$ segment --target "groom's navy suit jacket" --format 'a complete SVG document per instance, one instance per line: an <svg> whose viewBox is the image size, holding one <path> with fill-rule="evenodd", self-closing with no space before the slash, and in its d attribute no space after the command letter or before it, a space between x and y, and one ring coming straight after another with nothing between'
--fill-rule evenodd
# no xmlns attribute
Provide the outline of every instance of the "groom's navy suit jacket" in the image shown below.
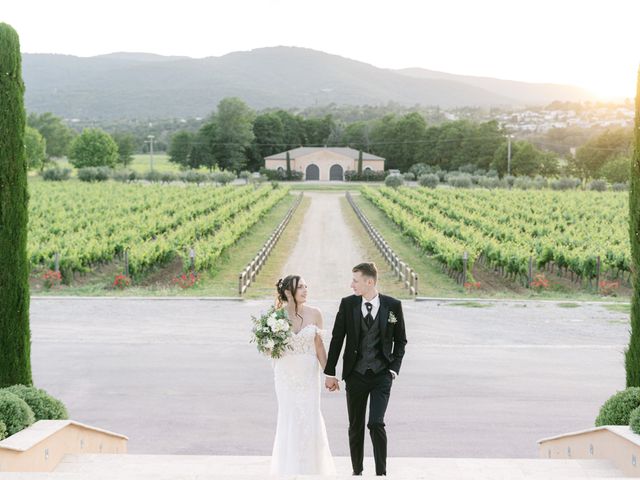
<svg viewBox="0 0 640 480"><path fill-rule="evenodd" d="M335 377L338 359L346 336L346 344L343 358L342 379L347 378L353 370L359 355L361 328L361 310L362 296L351 295L342 299L334 324L327 362L324 374ZM380 304L377 318L380 325L381 337L380 347L383 357L387 360L389 369L399 373L407 341L401 302L393 297L379 294ZM396 319L395 323L389 322L389 315L392 311Z"/></svg>

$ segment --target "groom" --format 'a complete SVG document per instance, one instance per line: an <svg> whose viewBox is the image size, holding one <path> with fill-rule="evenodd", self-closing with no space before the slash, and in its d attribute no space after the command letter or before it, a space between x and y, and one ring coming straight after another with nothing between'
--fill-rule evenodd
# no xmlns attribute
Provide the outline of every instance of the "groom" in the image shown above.
<svg viewBox="0 0 640 480"><path fill-rule="evenodd" d="M369 418L367 423L372 441L377 475L386 475L387 440L384 419L393 380L398 376L407 341L401 302L391 297L379 294L376 288L377 270L374 263L361 263L353 268L353 277L351 287L355 294L342 299L335 321L325 371L326 378L325 385L328 390L335 391L340 388L336 373L336 366L346 335L346 344L343 360L342 376L345 381L349 423L349 440L353 475L362 475L363 467L366 406L369 399Z"/></svg>

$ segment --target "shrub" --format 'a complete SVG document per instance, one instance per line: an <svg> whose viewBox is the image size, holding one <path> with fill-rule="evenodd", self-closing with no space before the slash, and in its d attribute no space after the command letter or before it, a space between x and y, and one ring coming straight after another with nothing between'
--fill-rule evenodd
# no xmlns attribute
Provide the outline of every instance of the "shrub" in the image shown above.
<svg viewBox="0 0 640 480"><path fill-rule="evenodd" d="M5 422L0 421L0 440L3 440L7 435L7 429L5 424L3 423Z"/></svg>
<svg viewBox="0 0 640 480"><path fill-rule="evenodd" d="M499 177L497 170L490 169L486 174L487 177Z"/></svg>
<svg viewBox="0 0 640 480"><path fill-rule="evenodd" d="M137 173L134 170L123 169L112 172L112 179L116 181L123 182L130 182L135 181L137 177Z"/></svg>
<svg viewBox="0 0 640 480"><path fill-rule="evenodd" d="M632 431L637 434L640 434L640 407L637 407L631 412L629 420L629 425Z"/></svg>
<svg viewBox="0 0 640 480"><path fill-rule="evenodd" d="M436 170L436 175L438 175L440 182L444 182L446 180L447 172L444 170L438 170L437 172Z"/></svg>
<svg viewBox="0 0 640 480"><path fill-rule="evenodd" d="M515 181L516 177L512 175L505 175L503 178L503 182L505 183L508 188L513 188Z"/></svg>
<svg viewBox="0 0 640 480"><path fill-rule="evenodd" d="M527 176L516 177L512 187L523 190L527 190L533 188L533 182L531 178Z"/></svg>
<svg viewBox="0 0 640 480"><path fill-rule="evenodd" d="M471 175L467 173L452 172L452 173L446 176L447 183L453 187L458 188L471 188L472 184Z"/></svg>
<svg viewBox="0 0 640 480"><path fill-rule="evenodd" d="M548 187L548 181L545 177L538 175L533 179L534 188L539 189L543 189Z"/></svg>
<svg viewBox="0 0 640 480"><path fill-rule="evenodd" d="M131 279L125 275L121 274L115 276L112 286L121 290L123 290L131 285Z"/></svg>
<svg viewBox="0 0 640 480"><path fill-rule="evenodd" d="M7 435L10 436L28 427L34 423L35 419L34 413L26 402L16 395L6 390L0 390L0 421L4 423L6 427Z"/></svg>
<svg viewBox="0 0 640 480"><path fill-rule="evenodd" d="M400 187L404 184L404 180L402 176L401 175L393 174L395 175L390 175L385 178L385 185L389 187L396 188Z"/></svg>
<svg viewBox="0 0 640 480"><path fill-rule="evenodd" d="M438 176L434 174L423 174L425 175L421 175L418 179L418 182L420 186L431 188L436 188L440 181Z"/></svg>
<svg viewBox="0 0 640 480"><path fill-rule="evenodd" d="M148 170L143 176L143 178L149 182L160 182L162 179L162 174L156 170Z"/></svg>
<svg viewBox="0 0 640 480"><path fill-rule="evenodd" d="M302 172L293 170L292 169L291 174L288 178L285 170L281 168L274 170L267 169L263 167L260 169L260 173L265 176L268 180L275 181L288 181L286 180L295 181L299 181L303 179L304 175Z"/></svg>
<svg viewBox="0 0 640 480"><path fill-rule="evenodd" d="M374 171L369 169L365 169L360 175L354 170L349 170L345 171L344 176L345 181L384 181L387 176L388 176L388 172L384 171Z"/></svg>
<svg viewBox="0 0 640 480"><path fill-rule="evenodd" d="M217 172L212 175L212 179L213 181L222 185L225 185L234 181L237 177L233 172L225 171L220 171L222 172ZM295 172L298 173L300 172Z"/></svg>
<svg viewBox="0 0 640 480"><path fill-rule="evenodd" d="M207 174L193 170L189 170L182 173L180 178L185 182L190 183L194 183L198 184L205 183L209 178Z"/></svg>
<svg viewBox="0 0 640 480"><path fill-rule="evenodd" d="M588 184L587 189L593 191L597 191L602 192L607 190L607 183L606 181L601 179L596 179L598 180L594 180Z"/></svg>
<svg viewBox="0 0 640 480"><path fill-rule="evenodd" d="M65 405L59 400L51 396L44 390L36 388L32 386L19 385L15 385L2 389L12 393L21 398L30 407L34 414L36 421L41 420L61 420L68 419L68 414Z"/></svg>
<svg viewBox="0 0 640 480"><path fill-rule="evenodd" d="M628 183L614 183L613 185L612 183L611 189L614 191L624 191L628 190L629 186Z"/></svg>
<svg viewBox="0 0 640 480"><path fill-rule="evenodd" d="M56 167L47 169L41 173L43 180L48 181L60 181L69 180L71 173L71 169L67 168L61 168L57 166Z"/></svg>
<svg viewBox="0 0 640 480"><path fill-rule="evenodd" d="M429 174L433 172L433 171L432 167L424 163L416 163L409 168L409 172L413 173L415 177L416 178L418 178L422 175Z"/></svg>
<svg viewBox="0 0 640 480"><path fill-rule="evenodd" d="M249 183L249 179L251 176L251 172L244 170L243 172L242 170L238 176L238 178L245 180L246 183Z"/></svg>
<svg viewBox="0 0 640 480"><path fill-rule="evenodd" d="M610 425L628 425L631 412L640 405L640 387L631 387L618 392L608 399L602 406L595 422L595 426Z"/></svg>
<svg viewBox="0 0 640 480"><path fill-rule="evenodd" d="M62 276L60 271L55 271L49 269L43 273L42 277L44 289L50 289L59 286L62 281Z"/></svg>
<svg viewBox="0 0 640 480"><path fill-rule="evenodd" d="M86 182L99 182L108 180L110 176L110 169L106 167L86 167L78 169L78 176L79 180Z"/></svg>
<svg viewBox="0 0 640 480"><path fill-rule="evenodd" d="M174 172L162 172L160 176L160 179L162 183L169 183L178 180L178 175Z"/></svg>
<svg viewBox="0 0 640 480"><path fill-rule="evenodd" d="M402 175L404 180L408 182L410 181L414 181L416 178L414 174L410 172L407 172Z"/></svg>
<svg viewBox="0 0 640 480"><path fill-rule="evenodd" d="M501 188L505 185L497 176L481 176L478 181L478 186L484 188L490 189Z"/></svg>
<svg viewBox="0 0 640 480"><path fill-rule="evenodd" d="M475 165L468 163L470 164L466 164L459 167L459 172L473 174L476 169Z"/></svg>
<svg viewBox="0 0 640 480"><path fill-rule="evenodd" d="M576 189L581 183L580 179L575 178L571 177L564 177L557 180L552 181L550 185L552 190L567 190Z"/></svg>

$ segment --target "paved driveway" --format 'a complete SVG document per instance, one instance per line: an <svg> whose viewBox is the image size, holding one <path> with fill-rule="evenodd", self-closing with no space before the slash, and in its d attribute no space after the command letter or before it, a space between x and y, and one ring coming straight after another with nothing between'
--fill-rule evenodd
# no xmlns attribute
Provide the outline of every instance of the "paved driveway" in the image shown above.
<svg viewBox="0 0 640 480"><path fill-rule="evenodd" d="M250 315L268 307L267 301L219 301L188 299L93 299L51 298L32 300L33 366L35 383L65 401L73 419L128 435L131 453L168 453L254 455L270 455L277 409L270 362L260 357L249 340ZM433 302L404 302L409 341L403 369L393 388L387 419L390 456L493 457L535 457L537 438L590 427L602 402L613 392L624 387L624 349L628 336L627 315L611 312L596 304L564 309L552 303L497 303L483 309ZM334 455L348 455L346 406L343 390L338 394L323 393L323 409ZM326 322L331 327L337 301L315 302L325 312Z"/></svg>

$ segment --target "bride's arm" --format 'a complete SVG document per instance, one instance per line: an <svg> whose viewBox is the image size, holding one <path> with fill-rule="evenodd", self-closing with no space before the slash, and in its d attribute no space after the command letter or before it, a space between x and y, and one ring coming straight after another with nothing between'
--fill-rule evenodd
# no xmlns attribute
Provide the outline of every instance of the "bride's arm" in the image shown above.
<svg viewBox="0 0 640 480"><path fill-rule="evenodd" d="M322 336L318 331L315 337L315 342L316 354L319 362L323 371L326 367L327 359L327 355ZM315 324L319 330L323 330L323 321L322 314L319 309L318 312L317 319Z"/></svg>

